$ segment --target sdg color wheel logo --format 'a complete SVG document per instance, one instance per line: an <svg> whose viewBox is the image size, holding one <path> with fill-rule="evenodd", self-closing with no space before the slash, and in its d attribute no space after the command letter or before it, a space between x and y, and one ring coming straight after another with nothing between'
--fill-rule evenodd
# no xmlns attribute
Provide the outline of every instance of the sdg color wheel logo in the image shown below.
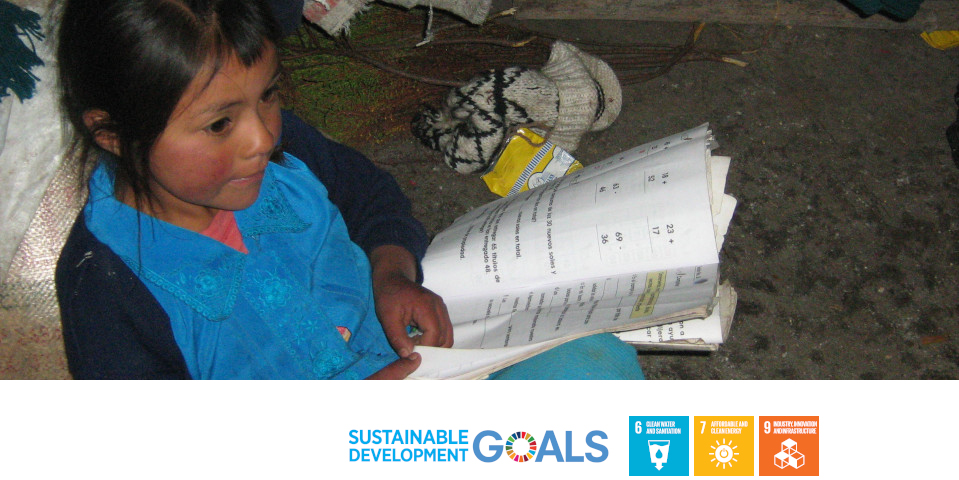
<svg viewBox="0 0 959 480"><path fill-rule="evenodd" d="M535 438L527 432L515 432L507 438L505 450L510 459L516 462L526 462L532 460L535 456L537 450L537 446Z"/></svg>

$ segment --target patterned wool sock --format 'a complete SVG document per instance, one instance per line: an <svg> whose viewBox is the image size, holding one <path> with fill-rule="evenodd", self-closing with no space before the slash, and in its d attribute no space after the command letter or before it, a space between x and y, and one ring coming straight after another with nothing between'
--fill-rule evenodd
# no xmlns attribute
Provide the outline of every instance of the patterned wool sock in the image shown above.
<svg viewBox="0 0 959 480"><path fill-rule="evenodd" d="M489 169L512 129L522 125L537 124L547 127L540 131L548 140L570 152L575 150L581 137L586 131L607 128L617 116L622 106L622 91L614 72L606 63L566 42L556 41L553 46L549 60L541 70L517 67L487 72L470 80L468 85L452 90L440 109L428 107L412 121L413 134L426 146L443 153L445 163L459 173L480 173Z"/></svg>
<svg viewBox="0 0 959 480"><path fill-rule="evenodd" d="M450 92L441 108L426 107L423 112L414 117L412 124L412 132L425 146L443 153L445 163L459 173L479 173L488 169L504 142L505 137L512 126L533 123L555 123L557 116L558 96L555 84L537 70L520 67L510 67L502 70L492 70L471 79L468 84Z"/></svg>

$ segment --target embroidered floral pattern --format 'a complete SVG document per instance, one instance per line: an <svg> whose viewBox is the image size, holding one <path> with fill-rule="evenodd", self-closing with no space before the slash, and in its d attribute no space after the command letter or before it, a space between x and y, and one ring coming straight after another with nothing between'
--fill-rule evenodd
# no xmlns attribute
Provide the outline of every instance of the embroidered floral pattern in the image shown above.
<svg viewBox="0 0 959 480"><path fill-rule="evenodd" d="M222 321L231 314L237 297L244 270L244 255L237 253L219 257L201 266L181 264L174 268L161 273L146 267L141 268L142 273L147 279L168 291L202 315L209 321ZM140 266L131 258L123 257L124 262L131 266L134 271L140 270Z"/></svg>
<svg viewBox="0 0 959 480"><path fill-rule="evenodd" d="M207 272L203 272L195 278L194 282L196 290L203 296L210 296L212 292L219 290L221 282L215 277Z"/></svg>
<svg viewBox="0 0 959 480"><path fill-rule="evenodd" d="M285 306L290 299L293 287L290 281L284 279L271 272L267 272L264 276L255 278L252 280L255 285L261 304L271 306L267 308L275 309Z"/></svg>
<svg viewBox="0 0 959 480"><path fill-rule="evenodd" d="M242 229L245 236L255 236L269 233L284 232L297 232L302 231L309 227L310 223L305 221L297 215L287 199L279 190L277 183L270 178L266 178L263 183L260 199L250 208L254 210L248 217L247 222ZM267 169L267 175L273 177L272 169ZM274 166L278 168L286 168L279 166Z"/></svg>
<svg viewBox="0 0 959 480"><path fill-rule="evenodd" d="M315 301L323 295L317 296L308 285L294 284L292 279L298 278L274 251L262 252L261 261L252 267L250 279L244 286L244 294L262 321L266 323L279 340L286 342L286 350L293 358L300 359L300 367L319 378L331 378L345 370L361 357L347 347L335 323L330 320L327 312L332 305L320 305ZM348 315L362 317L366 311L351 311Z"/></svg>

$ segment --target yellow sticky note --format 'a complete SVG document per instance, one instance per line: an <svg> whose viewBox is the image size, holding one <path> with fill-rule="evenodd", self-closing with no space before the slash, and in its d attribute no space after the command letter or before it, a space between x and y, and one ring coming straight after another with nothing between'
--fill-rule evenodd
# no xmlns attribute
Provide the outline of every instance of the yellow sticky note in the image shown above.
<svg viewBox="0 0 959 480"><path fill-rule="evenodd" d="M644 290L637 300L631 313L629 318L635 318L648 316L652 314L661 292L665 289L666 283L667 270L653 272L647 273Z"/></svg>
<svg viewBox="0 0 959 480"><path fill-rule="evenodd" d="M931 32L922 32L921 37L930 45L937 49L944 50L959 46L959 31L935 31Z"/></svg>

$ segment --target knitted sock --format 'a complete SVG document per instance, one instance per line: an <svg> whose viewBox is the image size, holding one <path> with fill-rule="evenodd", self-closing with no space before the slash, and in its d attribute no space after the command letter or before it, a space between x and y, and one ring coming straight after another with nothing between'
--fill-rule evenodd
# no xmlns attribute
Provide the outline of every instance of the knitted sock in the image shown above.
<svg viewBox="0 0 959 480"><path fill-rule="evenodd" d="M556 83L559 96L559 114L556 122L548 136L549 141L572 153L577 147L580 138L594 121L598 109L599 87L590 76L574 47L567 43L558 41L553 44L549 60L542 70L544 74Z"/></svg>
<svg viewBox="0 0 959 480"><path fill-rule="evenodd" d="M542 70L543 74L555 82L559 93L559 114L556 122L547 139L569 152L575 151L582 135L588 130L597 131L607 128L618 115L622 105L622 95L621 88L613 70L602 60L586 53L571 44L561 41L557 41L553 44L549 60Z"/></svg>
<svg viewBox="0 0 959 480"><path fill-rule="evenodd" d="M545 125L548 129L541 133L551 142L569 152L576 150L580 138L586 131L606 128L618 115L622 102L621 88L611 68L604 62L565 42L557 41L553 46L549 60L542 70L515 67L489 72L474 78L465 86L451 91L441 109L428 108L414 119L412 125L413 134L425 145L443 153L445 163L459 173L478 173L489 168L513 127L533 123Z"/></svg>
<svg viewBox="0 0 959 480"><path fill-rule="evenodd" d="M610 126L620 113L622 105L622 90L614 71L607 63L595 56L586 53L574 47L573 51L583 64L598 88L597 108L594 119L590 126L590 131L600 131Z"/></svg>
<svg viewBox="0 0 959 480"><path fill-rule="evenodd" d="M441 109L427 107L412 120L412 133L426 146L443 153L445 163L459 173L477 173L487 170L504 142L506 136L512 126L533 123L553 124L557 117L558 96L555 85L541 73L535 70L522 67L510 67L502 70L493 70L473 78L467 85L453 90L448 95Z"/></svg>

